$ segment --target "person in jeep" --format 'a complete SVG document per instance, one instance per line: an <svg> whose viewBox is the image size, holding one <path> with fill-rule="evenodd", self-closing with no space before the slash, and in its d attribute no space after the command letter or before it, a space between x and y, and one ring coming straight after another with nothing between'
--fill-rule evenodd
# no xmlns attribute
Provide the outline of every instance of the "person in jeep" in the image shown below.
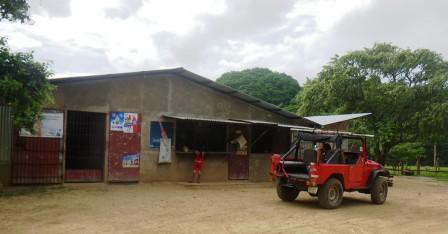
<svg viewBox="0 0 448 234"><path fill-rule="evenodd" d="M326 143L327 142L322 142L321 144L320 142L319 148L317 150L317 160L320 162L326 162L329 158L332 150L330 144Z"/></svg>

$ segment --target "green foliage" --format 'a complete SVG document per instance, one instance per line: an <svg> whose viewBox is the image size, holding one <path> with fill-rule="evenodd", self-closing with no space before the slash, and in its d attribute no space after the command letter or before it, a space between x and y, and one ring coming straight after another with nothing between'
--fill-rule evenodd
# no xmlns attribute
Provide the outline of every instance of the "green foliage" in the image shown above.
<svg viewBox="0 0 448 234"><path fill-rule="evenodd" d="M11 21L19 21L23 23L29 20L30 19L28 15L29 6L25 0L0 0L0 21L5 19Z"/></svg>
<svg viewBox="0 0 448 234"><path fill-rule="evenodd" d="M408 143L401 143L396 145L392 147L389 153L392 159L400 161L403 161L414 160L425 156L425 150L423 146L423 144L415 142L409 143L411 142L406 142Z"/></svg>
<svg viewBox="0 0 448 234"><path fill-rule="evenodd" d="M385 156L393 146L402 142L411 142L416 141L425 142L436 141L445 138L448 126L448 65L439 54L425 49L412 50L399 48L389 44L375 44L374 47L351 52L343 56L335 56L329 64L325 66L315 80L308 80L298 98L299 113L303 115L318 115L324 113L349 113L372 112L372 116L367 117L365 122L357 126L375 135L373 142L374 151L383 163Z"/></svg>
<svg viewBox="0 0 448 234"><path fill-rule="evenodd" d="M32 53L13 53L7 46L5 38L0 38L0 105L7 105L12 107L14 111L14 124L19 127L31 128L36 121L40 118L41 110L42 105L53 102L52 96L54 88L47 79L51 74L48 68L47 64L34 61ZM0 0L0 20L19 21L24 22L29 20L28 12L29 6L25 0Z"/></svg>
<svg viewBox="0 0 448 234"><path fill-rule="evenodd" d="M241 71L234 71L226 73L216 80L218 83L223 84L241 91L249 95L256 97L273 104L283 107L288 106L288 107L288 109L294 110L297 108L289 105L292 99L295 97L300 88L299 84L295 79L288 75L283 73L274 72L266 68L254 68Z"/></svg>
<svg viewBox="0 0 448 234"><path fill-rule="evenodd" d="M7 105L13 107L14 113L14 122L16 126L31 128L35 122L39 119L41 112L41 105L52 102L52 96L54 88L47 79L51 74L48 69L47 64L41 63L34 61L32 53L12 53L6 45L4 39L0 39L0 104Z"/></svg>

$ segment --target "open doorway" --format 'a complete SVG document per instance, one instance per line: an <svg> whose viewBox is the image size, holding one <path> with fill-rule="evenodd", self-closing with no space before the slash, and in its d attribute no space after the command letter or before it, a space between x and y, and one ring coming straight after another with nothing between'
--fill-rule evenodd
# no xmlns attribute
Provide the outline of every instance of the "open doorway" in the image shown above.
<svg viewBox="0 0 448 234"><path fill-rule="evenodd" d="M65 182L98 182L103 181L103 176L105 152L106 114L101 113L74 111L68 111L67 118L66 144L65 177Z"/></svg>

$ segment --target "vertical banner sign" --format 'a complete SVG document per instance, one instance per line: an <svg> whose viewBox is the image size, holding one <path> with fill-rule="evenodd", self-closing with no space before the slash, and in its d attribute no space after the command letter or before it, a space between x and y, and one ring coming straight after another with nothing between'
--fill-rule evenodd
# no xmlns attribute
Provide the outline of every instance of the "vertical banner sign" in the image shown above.
<svg viewBox="0 0 448 234"><path fill-rule="evenodd" d="M171 163L171 139L167 138L161 138L160 141L160 145L159 160L159 164L166 163Z"/></svg>
<svg viewBox="0 0 448 234"><path fill-rule="evenodd" d="M163 126L162 122L159 121L160 131L161 132L160 145L159 160L159 164L166 163L171 163L171 139L169 139L165 130Z"/></svg>

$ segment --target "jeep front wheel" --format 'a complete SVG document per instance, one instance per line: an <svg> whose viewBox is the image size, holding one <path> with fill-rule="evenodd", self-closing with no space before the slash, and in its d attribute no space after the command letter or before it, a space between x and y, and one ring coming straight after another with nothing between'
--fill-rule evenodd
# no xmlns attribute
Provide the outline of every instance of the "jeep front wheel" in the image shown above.
<svg viewBox="0 0 448 234"><path fill-rule="evenodd" d="M331 178L322 186L318 194L318 198L320 206L327 209L332 209L336 208L341 204L343 197L343 187L341 183L338 179L334 178Z"/></svg>
<svg viewBox="0 0 448 234"><path fill-rule="evenodd" d="M371 199L374 204L382 204L386 201L388 190L388 186L386 178L382 176L378 176L375 180L373 185L371 189Z"/></svg>
<svg viewBox="0 0 448 234"><path fill-rule="evenodd" d="M295 189L288 187L282 185L284 184L278 183L277 184L277 194L280 199L287 202L294 201L297 197L299 193L299 191Z"/></svg>

